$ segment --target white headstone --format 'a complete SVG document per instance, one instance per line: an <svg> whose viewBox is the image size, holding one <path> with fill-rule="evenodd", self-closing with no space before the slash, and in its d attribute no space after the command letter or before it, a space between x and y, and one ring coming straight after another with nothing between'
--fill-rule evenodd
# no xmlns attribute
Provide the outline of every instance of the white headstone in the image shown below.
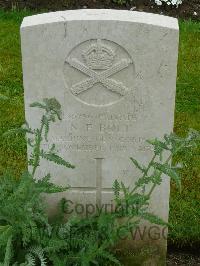
<svg viewBox="0 0 200 266"><path fill-rule="evenodd" d="M168 17L138 12L110 10L76 10L43 14L24 18L21 28L22 50L26 112L26 120L35 128L38 124L40 118L37 111L29 107L30 103L47 98L55 97L62 104L63 120L52 127L49 142L56 144L64 158L76 166L76 170L70 170L43 162L43 172L51 172L55 182L64 185L70 184L72 188L65 194L61 194L72 201L71 208L75 207L76 203L97 205L110 204L112 197L112 186L115 179L122 180L127 186L133 184L136 180L138 173L129 159L130 155L143 163L148 163L153 153L144 140L162 136L166 133L170 133L173 129L176 82L176 74L178 47L178 23L176 19ZM170 183L169 179L165 179L152 196L151 209L155 214L164 219L168 220L168 210ZM52 200L50 208L54 209L59 196Z"/></svg>

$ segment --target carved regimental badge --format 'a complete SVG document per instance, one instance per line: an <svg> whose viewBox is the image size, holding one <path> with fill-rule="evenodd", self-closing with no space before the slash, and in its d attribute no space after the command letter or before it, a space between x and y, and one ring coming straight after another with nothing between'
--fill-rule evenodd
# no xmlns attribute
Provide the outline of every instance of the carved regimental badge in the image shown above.
<svg viewBox="0 0 200 266"><path fill-rule="evenodd" d="M118 101L129 92L130 88L132 81L134 69L133 62L128 53L116 43L105 40L91 40L83 43L74 48L66 59L65 64L64 71L66 83L72 94L82 101L88 104L98 105L105 105L114 103Z"/></svg>

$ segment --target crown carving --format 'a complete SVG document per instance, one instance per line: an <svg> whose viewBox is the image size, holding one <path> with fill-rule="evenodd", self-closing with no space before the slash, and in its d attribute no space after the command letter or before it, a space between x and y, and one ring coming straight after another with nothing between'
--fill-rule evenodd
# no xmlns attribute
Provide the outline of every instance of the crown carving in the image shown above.
<svg viewBox="0 0 200 266"><path fill-rule="evenodd" d="M110 68L113 64L114 59L115 55L114 51L109 47L107 45L103 44L101 40L98 39L96 44L92 44L83 54L82 56L83 56L85 63L90 69L97 70L105 70Z"/></svg>

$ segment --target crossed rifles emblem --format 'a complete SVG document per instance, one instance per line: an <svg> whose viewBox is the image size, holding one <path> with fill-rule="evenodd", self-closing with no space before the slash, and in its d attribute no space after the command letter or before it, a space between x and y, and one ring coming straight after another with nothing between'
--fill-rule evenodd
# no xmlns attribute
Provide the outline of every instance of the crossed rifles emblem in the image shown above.
<svg viewBox="0 0 200 266"><path fill-rule="evenodd" d="M68 58L66 61L70 66L80 71L89 77L81 82L77 83L72 86L71 90L74 95L78 95L88 90L94 86L95 84L100 83L109 90L120 95L120 96L124 96L128 90L128 89L123 83L110 78L113 75L125 69L131 64L132 64L131 60L127 59L122 59L117 63L111 65L106 68L108 69L101 71L94 71L97 69L92 69L92 67L81 62L78 59L74 58Z"/></svg>

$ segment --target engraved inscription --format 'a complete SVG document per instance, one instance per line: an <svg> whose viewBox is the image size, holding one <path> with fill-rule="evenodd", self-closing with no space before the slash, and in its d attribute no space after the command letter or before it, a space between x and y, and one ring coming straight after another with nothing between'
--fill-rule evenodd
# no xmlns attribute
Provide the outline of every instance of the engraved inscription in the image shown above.
<svg viewBox="0 0 200 266"><path fill-rule="evenodd" d="M127 136L121 135L117 136L109 135L105 137L105 136L101 135L90 137L92 136L86 135L75 135L71 133L69 133L69 134L65 136L61 136L60 138L54 138L52 139L53 143L56 143L56 145L61 152L61 150L68 151L77 151L77 152L81 151L94 152L92 151L109 152L117 151L115 152L123 151L127 151L131 147L133 151L137 146L137 148L140 152L144 152L152 150L152 147L147 143L146 142L146 138L138 137L131 136L131 135ZM48 143L50 144L44 146L47 146L50 148L52 144ZM109 144L107 143L110 142Z"/></svg>
<svg viewBox="0 0 200 266"><path fill-rule="evenodd" d="M83 102L95 105L104 105L117 102L131 90L121 76L117 77L118 73L123 72L125 79L128 74L134 76L133 65L133 61L126 51L115 43L104 40L98 39L96 40L92 40L77 46L69 55L65 61L64 73L65 75L67 85L74 96ZM123 71L127 72L126 75ZM79 76L80 78L74 77ZM69 72L74 71L76 72Z"/></svg>

